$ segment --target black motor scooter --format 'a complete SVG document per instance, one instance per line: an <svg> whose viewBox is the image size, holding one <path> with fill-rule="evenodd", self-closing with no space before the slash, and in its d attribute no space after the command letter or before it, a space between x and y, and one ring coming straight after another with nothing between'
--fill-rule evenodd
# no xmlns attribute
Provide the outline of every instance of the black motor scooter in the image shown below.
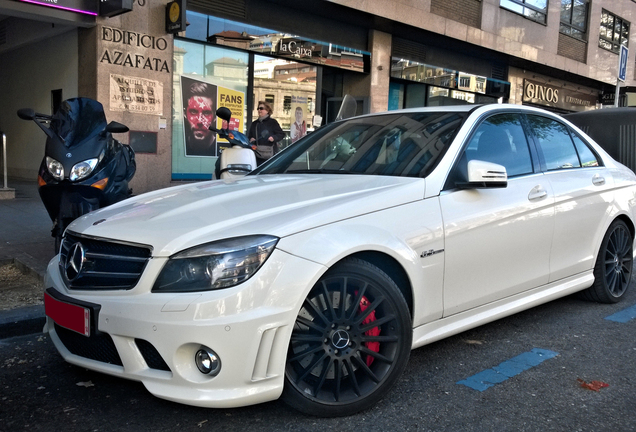
<svg viewBox="0 0 636 432"><path fill-rule="evenodd" d="M58 111L53 116L36 113L31 109L20 109L17 113L21 119L34 121L47 135L45 154L40 167L38 178L39 194L53 223L52 235L55 239L56 253L58 251L65 228L75 219L89 212L122 200L130 196L132 192L128 185L136 170L134 152L130 146L121 143L112 137L111 133L124 133L129 131L127 126L113 121L107 124L102 103L88 98L74 98L63 101Z"/></svg>

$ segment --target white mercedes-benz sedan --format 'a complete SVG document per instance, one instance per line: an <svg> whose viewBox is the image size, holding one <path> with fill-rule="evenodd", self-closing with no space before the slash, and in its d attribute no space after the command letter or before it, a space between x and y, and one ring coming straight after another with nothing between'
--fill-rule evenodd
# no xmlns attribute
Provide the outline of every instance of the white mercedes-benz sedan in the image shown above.
<svg viewBox="0 0 636 432"><path fill-rule="evenodd" d="M515 105L490 105L412 109L356 117L325 126L288 148L244 178L188 184L144 194L81 217L67 228L59 255L50 262L45 283L46 330L66 361L89 369L142 382L152 395L182 403L207 407L237 407L281 398L300 411L321 416L348 415L369 407L386 394L404 370L411 349L573 293L598 302L618 302L629 287L634 252L636 175L611 157L579 129L560 117L542 110Z"/></svg>

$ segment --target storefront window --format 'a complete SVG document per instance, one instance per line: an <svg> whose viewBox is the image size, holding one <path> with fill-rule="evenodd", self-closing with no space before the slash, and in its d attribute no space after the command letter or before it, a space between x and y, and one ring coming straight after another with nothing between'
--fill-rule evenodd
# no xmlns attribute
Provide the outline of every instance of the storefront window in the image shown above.
<svg viewBox="0 0 636 432"><path fill-rule="evenodd" d="M172 178L188 180L210 179L220 150L228 143L211 138L205 131L211 122L217 122L217 128L222 126L212 114L220 106L227 106L233 113L230 127L245 132L250 123L258 118L257 101L267 101L273 108L272 117L277 120L287 135L278 147L283 148L314 129L314 119L320 120L315 111L318 71L323 65L352 71L369 72L370 53L325 42L317 41L280 31L227 20L187 10L188 25L185 38L175 38L173 117ZM248 98L252 103L248 107Z"/></svg>
<svg viewBox="0 0 636 432"><path fill-rule="evenodd" d="M257 77L255 73L254 82L255 103L261 100L268 102L273 108L273 117L278 121L286 135L285 139L279 143L279 147L283 148L295 141L314 129L313 118L315 114L313 101L315 100L317 80L317 66L264 56L255 55L255 70L261 71ZM252 120L257 120L258 112L254 109L252 113Z"/></svg>
<svg viewBox="0 0 636 432"><path fill-rule="evenodd" d="M211 123L217 120L214 113L219 106L227 106L232 112L232 128L245 131L246 124L244 111L248 80L248 54L237 51L180 40L175 40L175 63L173 85L173 126L172 149L172 178L185 180L210 179L216 159L220 151L228 143L217 139L216 134L206 130ZM218 122L216 127L222 127Z"/></svg>
<svg viewBox="0 0 636 432"><path fill-rule="evenodd" d="M391 77L402 81L414 81L418 83L412 83L399 84L393 81L390 88L389 103L390 109L409 108L414 107L452 105L472 103L485 104L498 102L509 97L510 83L486 77L437 66L394 57L392 60Z"/></svg>
<svg viewBox="0 0 636 432"><path fill-rule="evenodd" d="M368 72L369 66L370 52L338 45L323 41L319 41L279 31L200 14L187 10L187 18L190 25L186 30L186 37L241 49L265 55L271 55L300 60L304 62L362 72Z"/></svg>

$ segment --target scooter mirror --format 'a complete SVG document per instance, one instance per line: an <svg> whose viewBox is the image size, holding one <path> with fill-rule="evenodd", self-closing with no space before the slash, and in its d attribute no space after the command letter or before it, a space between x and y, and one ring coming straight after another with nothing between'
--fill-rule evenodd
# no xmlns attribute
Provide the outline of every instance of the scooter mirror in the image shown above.
<svg viewBox="0 0 636 432"><path fill-rule="evenodd" d="M219 107L216 112L216 116L229 123L231 119L231 110L226 107Z"/></svg>
<svg viewBox="0 0 636 432"><path fill-rule="evenodd" d="M34 120L35 118L35 113L33 109L27 108L22 108L24 109L19 109L17 112L18 117L24 120Z"/></svg>
<svg viewBox="0 0 636 432"><path fill-rule="evenodd" d="M113 121L112 121L106 126L106 131L112 133L124 133L129 131L128 127L120 123Z"/></svg>

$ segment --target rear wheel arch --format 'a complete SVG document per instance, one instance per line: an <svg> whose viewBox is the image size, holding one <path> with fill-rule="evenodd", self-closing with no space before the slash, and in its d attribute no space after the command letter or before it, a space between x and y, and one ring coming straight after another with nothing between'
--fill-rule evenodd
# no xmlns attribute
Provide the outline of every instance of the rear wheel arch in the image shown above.
<svg viewBox="0 0 636 432"><path fill-rule="evenodd" d="M597 254L593 271L595 281L591 287L580 292L579 297L587 300L604 303L616 303L622 298L631 283L633 260L634 227L628 217L620 216L612 221L604 235Z"/></svg>
<svg viewBox="0 0 636 432"><path fill-rule="evenodd" d="M627 226L631 234L633 240L636 234L636 228L633 223L633 222L628 216L624 215L619 215L615 220L619 219L623 221Z"/></svg>

